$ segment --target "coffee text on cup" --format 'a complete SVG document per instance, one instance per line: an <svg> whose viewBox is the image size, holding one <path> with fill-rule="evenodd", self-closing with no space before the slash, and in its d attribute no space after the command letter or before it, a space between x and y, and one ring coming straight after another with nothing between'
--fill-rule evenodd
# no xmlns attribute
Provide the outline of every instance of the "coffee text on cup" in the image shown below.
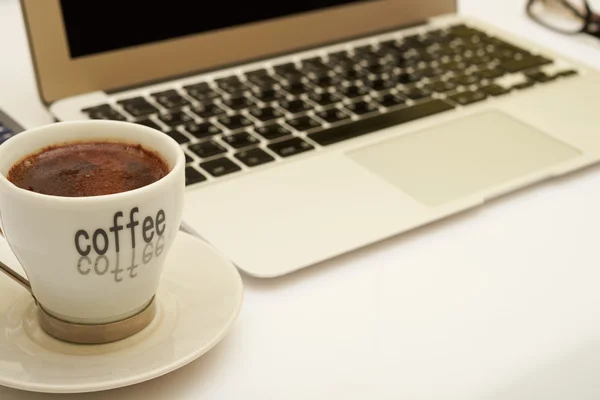
<svg viewBox="0 0 600 400"><path fill-rule="evenodd" d="M120 252L121 244L121 237L120 232L124 230L130 230L130 241L132 250L136 248L136 230L141 229L144 242L147 243L151 242L155 234L160 237L164 234L166 227L166 216L164 210L159 210L155 216L146 216L140 226L140 222L136 216L139 212L138 207L133 207L129 213L128 223L124 224L121 220L123 219L123 212L119 211L114 214L112 227L107 230L102 228L97 228L93 232L83 229L79 229L75 234L74 240L77 252L82 256L88 256L92 250L99 255L105 255L111 246L111 237L114 237L113 241L116 253Z"/></svg>

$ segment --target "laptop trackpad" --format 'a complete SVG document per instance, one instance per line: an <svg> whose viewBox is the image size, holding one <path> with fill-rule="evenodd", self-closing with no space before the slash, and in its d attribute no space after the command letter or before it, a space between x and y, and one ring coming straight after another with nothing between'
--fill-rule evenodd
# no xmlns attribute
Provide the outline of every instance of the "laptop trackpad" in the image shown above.
<svg viewBox="0 0 600 400"><path fill-rule="evenodd" d="M442 124L436 127L392 139L347 153L349 157L422 203L431 206L435 206L495 187L580 155L580 151L498 111L491 111Z"/></svg>

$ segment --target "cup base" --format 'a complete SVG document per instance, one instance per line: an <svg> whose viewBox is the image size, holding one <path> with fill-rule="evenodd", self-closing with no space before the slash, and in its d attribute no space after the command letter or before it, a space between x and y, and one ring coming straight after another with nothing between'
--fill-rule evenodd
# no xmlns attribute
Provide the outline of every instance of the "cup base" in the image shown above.
<svg viewBox="0 0 600 400"><path fill-rule="evenodd" d="M148 326L152 321L156 314L156 304L154 296L147 306L138 313L134 315L122 320L104 324L85 324L73 323L62 320L55 317L46 312L40 304L38 304L38 318L41 328L49 335L59 340L71 343L80 344L105 344L125 339L139 332Z"/></svg>

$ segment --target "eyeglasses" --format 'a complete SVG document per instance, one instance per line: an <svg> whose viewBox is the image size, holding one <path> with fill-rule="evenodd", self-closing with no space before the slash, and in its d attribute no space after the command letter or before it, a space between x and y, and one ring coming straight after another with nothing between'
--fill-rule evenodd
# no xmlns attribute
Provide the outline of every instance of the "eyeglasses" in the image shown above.
<svg viewBox="0 0 600 400"><path fill-rule="evenodd" d="M527 12L530 17L537 22L551 29L562 33L569 34L586 33L600 38L600 14L594 13L591 8L588 0L529 0L527 6Z"/></svg>

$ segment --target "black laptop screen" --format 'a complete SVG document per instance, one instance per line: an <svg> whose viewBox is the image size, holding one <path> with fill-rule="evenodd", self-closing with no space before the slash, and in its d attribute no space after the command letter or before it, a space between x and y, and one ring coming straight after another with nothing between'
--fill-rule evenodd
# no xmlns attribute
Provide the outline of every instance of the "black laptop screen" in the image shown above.
<svg viewBox="0 0 600 400"><path fill-rule="evenodd" d="M362 0L305 0L264 2L250 1L236 2L219 0L207 2L184 0L166 0L139 1L135 2L118 0L87 1L79 0L60 0L71 57L73 58L126 48L133 46L161 41L244 24L356 2Z"/></svg>

